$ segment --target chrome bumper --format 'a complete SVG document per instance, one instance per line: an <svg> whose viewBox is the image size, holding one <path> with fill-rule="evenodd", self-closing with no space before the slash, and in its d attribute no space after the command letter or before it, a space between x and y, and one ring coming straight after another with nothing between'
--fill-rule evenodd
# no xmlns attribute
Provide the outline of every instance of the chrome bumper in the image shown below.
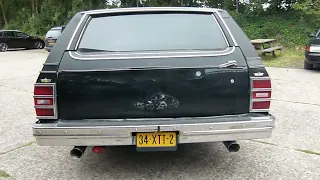
<svg viewBox="0 0 320 180"><path fill-rule="evenodd" d="M178 143L192 143L209 142L222 141L237 140L254 139L267 138L271 137L272 131L275 126L275 119L273 116L253 117L247 117L246 120L236 121L234 119L239 119L239 116L226 118L234 121L223 121L215 122L213 121L226 119L222 117L218 118L214 117L200 118L192 118L193 122L197 120L200 122L194 123L168 123L163 123L148 125L124 125L120 126L110 125L104 125L103 121L95 121L95 123L91 123L88 121L77 121L77 123L70 124L69 121L59 121L54 123L36 124L33 125L33 134L38 144L44 146L97 146L136 145L134 133L139 132L175 131L179 131L178 139ZM204 118L206 122L202 122Z"/></svg>

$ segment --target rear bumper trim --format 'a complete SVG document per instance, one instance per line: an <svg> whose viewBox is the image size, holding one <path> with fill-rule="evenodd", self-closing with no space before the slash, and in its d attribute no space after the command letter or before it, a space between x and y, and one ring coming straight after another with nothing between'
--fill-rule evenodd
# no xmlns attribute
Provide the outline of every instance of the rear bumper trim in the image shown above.
<svg viewBox="0 0 320 180"><path fill-rule="evenodd" d="M124 126L101 126L97 125L93 126L88 125L88 126L83 125L75 126L64 126L58 123L34 124L33 127L33 134L38 144L44 146L107 146L130 145L135 145L135 136L132 135L137 132L155 132L159 130L162 131L179 131L178 139L179 138L178 142L182 144L187 143L213 142L220 141L254 139L267 138L271 137L272 131L275 126L275 118L272 116L264 116L266 117L253 118L247 121L218 122L206 123L173 124L161 125L146 125Z"/></svg>

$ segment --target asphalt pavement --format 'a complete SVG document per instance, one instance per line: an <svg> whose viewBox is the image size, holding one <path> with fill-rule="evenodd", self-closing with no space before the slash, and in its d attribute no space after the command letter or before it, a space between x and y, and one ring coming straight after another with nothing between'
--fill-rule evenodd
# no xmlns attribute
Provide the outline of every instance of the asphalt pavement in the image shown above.
<svg viewBox="0 0 320 180"><path fill-rule="evenodd" d="M235 153L228 152L222 143L210 143L181 145L177 152L152 152L146 153L136 152L134 147L117 147L107 148L104 154L93 154L88 147L81 160L74 160L69 155L70 147L50 147L38 146L32 136L31 125L35 120L35 115L33 107L33 85L48 54L45 50L23 50L0 53L0 179L34 180L53 179L63 180L68 179L84 180L91 179L119 180L124 179L182 179L187 180L195 179L199 180L206 179L261 179L320 180L320 70L310 71L299 69L267 68L272 78L273 94L273 100L271 104L271 113L276 116L276 127L271 138L267 139L249 140L238 141L241 147L239 152Z"/></svg>

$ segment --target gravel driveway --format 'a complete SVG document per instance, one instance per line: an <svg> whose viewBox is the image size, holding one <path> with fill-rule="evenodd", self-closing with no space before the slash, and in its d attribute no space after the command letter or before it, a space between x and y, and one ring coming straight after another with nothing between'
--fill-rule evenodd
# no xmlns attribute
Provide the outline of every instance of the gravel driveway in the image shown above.
<svg viewBox="0 0 320 180"><path fill-rule="evenodd" d="M272 138L268 139L238 141L242 149L236 153L229 153L222 143L211 143L182 145L177 152L161 152L139 153L132 147L119 147L107 148L104 154L98 155L91 152L89 147L80 160L75 160L69 157L70 147L41 147L36 144L32 136L31 125L35 120L35 115L33 107L33 85L48 53L43 50L24 50L0 53L0 179L13 179L24 180L37 179L41 180L46 179L113 179L117 180L126 179L198 179L291 179L304 180L309 179L316 180L320 178L320 70L310 71L299 69L268 68L273 84L273 99L271 111L277 117L276 126Z"/></svg>

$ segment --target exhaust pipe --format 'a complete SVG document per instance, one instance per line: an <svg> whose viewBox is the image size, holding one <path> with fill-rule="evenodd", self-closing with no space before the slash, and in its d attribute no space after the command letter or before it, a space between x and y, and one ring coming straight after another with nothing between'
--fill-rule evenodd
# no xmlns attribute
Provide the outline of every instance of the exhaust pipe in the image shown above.
<svg viewBox="0 0 320 180"><path fill-rule="evenodd" d="M75 159L77 159L81 158L85 151L87 147L88 146L75 146L70 152L71 157Z"/></svg>
<svg viewBox="0 0 320 180"><path fill-rule="evenodd" d="M223 143L230 153L231 152L235 152L239 151L240 147L240 145L235 141L223 141Z"/></svg>

